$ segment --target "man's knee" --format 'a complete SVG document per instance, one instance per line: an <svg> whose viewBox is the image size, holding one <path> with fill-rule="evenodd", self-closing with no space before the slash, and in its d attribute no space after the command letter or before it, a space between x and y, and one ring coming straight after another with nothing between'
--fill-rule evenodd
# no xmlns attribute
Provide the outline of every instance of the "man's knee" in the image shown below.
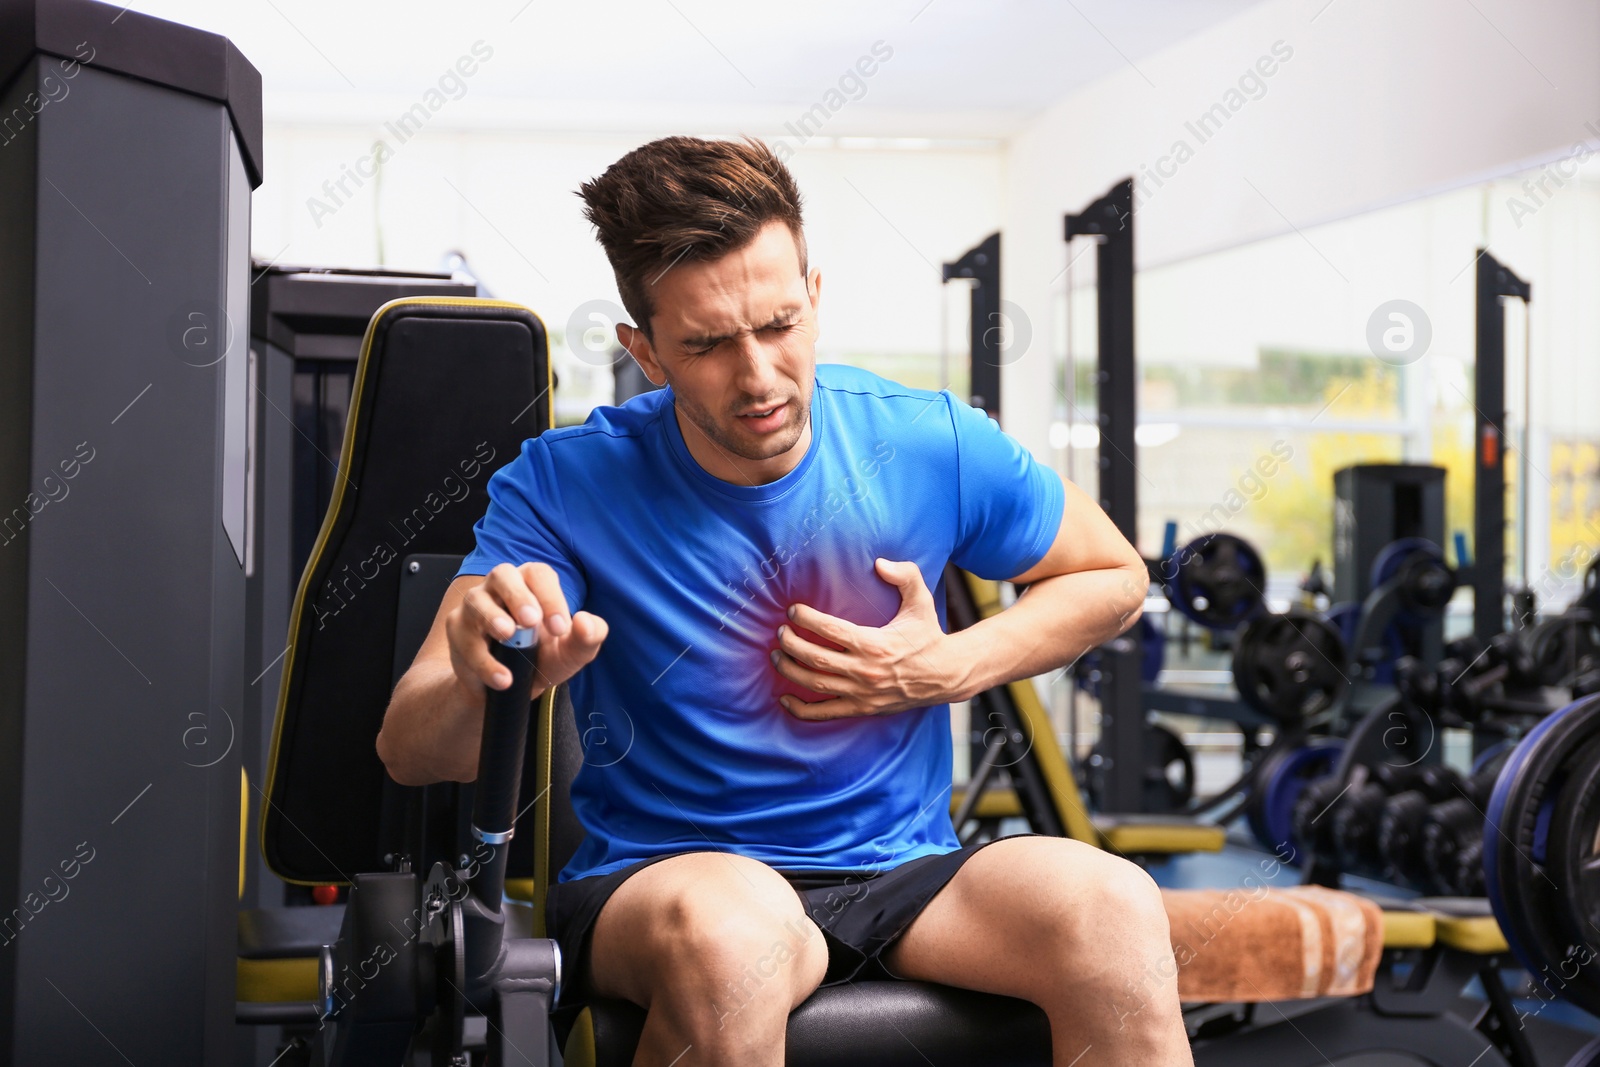
<svg viewBox="0 0 1600 1067"><path fill-rule="evenodd" d="M1084 952L1119 941L1136 950L1167 950L1170 946L1170 929L1160 890L1149 874L1133 862L1104 851L1085 849L1069 854L1063 849L1045 862L1050 875L1042 884L1059 887L1042 898L1039 924L1049 930L1073 958L1082 960Z"/></svg>
<svg viewBox="0 0 1600 1067"><path fill-rule="evenodd" d="M674 990L728 1002L742 1010L757 1004L785 1010L815 988L826 968L826 947L818 927L806 916L793 889L772 869L744 857L697 854L693 862L678 863L676 871L664 869L677 861L664 861L642 874L661 867L661 876L636 888L646 891L641 905L649 917L634 927L643 933L644 941L633 946L638 975L650 988L651 999L661 991Z"/></svg>
<svg viewBox="0 0 1600 1067"><path fill-rule="evenodd" d="M820 940L815 927L799 907L781 908L755 894L742 894L709 887L705 890L681 893L663 902L654 941L660 955L675 969L721 974L748 972L769 981L793 959L801 954L808 940Z"/></svg>

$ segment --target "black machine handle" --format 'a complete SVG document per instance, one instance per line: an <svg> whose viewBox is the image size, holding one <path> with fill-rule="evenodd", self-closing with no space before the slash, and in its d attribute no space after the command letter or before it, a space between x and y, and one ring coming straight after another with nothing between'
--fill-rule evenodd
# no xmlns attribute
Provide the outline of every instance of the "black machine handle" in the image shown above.
<svg viewBox="0 0 1600 1067"><path fill-rule="evenodd" d="M506 848L514 829L530 716L530 699L538 636L533 628L520 628L504 641L489 639L491 656L508 669L513 681L504 689L487 692L472 819L473 846L481 861L480 874L487 878L474 878L474 888L486 890L479 897L487 902L498 902L502 885L504 872ZM493 847L492 855L484 855L483 844Z"/></svg>

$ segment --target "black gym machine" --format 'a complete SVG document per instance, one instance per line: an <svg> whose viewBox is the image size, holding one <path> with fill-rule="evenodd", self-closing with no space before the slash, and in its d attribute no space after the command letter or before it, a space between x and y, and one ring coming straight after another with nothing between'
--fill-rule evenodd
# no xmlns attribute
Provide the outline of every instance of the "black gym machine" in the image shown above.
<svg viewBox="0 0 1600 1067"><path fill-rule="evenodd" d="M561 961L556 941L508 934L504 887L527 746L536 638L534 630L522 628L503 642L489 640L490 652L513 676L509 687L488 692L471 819L472 854L460 868L436 861L426 875L405 857L397 857L394 871L355 874L338 940L323 950L319 970L319 1008L323 1022L310 1058L315 1065L399 1064L422 1043L436 1067L466 1067L465 1021L469 1007L487 1017L487 1065L493 1067L517 1064L547 1067L550 1061L549 1012L559 992Z"/></svg>
<svg viewBox="0 0 1600 1067"><path fill-rule="evenodd" d="M226 37L90 0L0 0L0 627L0 1063L230 1063L242 754L235 740L250 676L243 660L246 581L254 549L248 526L249 354L243 340L248 301L251 195L264 173L260 74Z"/></svg>

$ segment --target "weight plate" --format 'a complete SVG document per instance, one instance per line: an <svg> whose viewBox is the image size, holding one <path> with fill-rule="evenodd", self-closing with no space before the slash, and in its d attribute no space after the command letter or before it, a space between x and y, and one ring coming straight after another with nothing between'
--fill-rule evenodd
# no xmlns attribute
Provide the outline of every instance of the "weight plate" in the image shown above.
<svg viewBox="0 0 1600 1067"><path fill-rule="evenodd" d="M1257 840L1265 847L1281 854L1293 838L1293 817L1295 802L1310 782L1332 773L1344 743L1336 739L1325 739L1274 756L1262 769L1260 784L1250 810L1249 821Z"/></svg>
<svg viewBox="0 0 1600 1067"><path fill-rule="evenodd" d="M1439 546L1427 538L1411 537L1398 539L1384 546L1374 557L1369 577L1371 587L1375 589L1398 575L1407 557L1415 552L1424 552L1437 559L1443 560L1443 553Z"/></svg>
<svg viewBox="0 0 1600 1067"><path fill-rule="evenodd" d="M1496 778L1508 759L1511 751L1517 744L1516 739L1505 738L1486 748L1473 759L1469 774L1474 777L1493 769Z"/></svg>
<svg viewBox="0 0 1600 1067"><path fill-rule="evenodd" d="M1551 852L1551 828L1566 782L1582 783L1586 776L1578 758L1586 758L1590 743L1600 737L1600 695L1573 702L1542 720L1511 753L1491 793L1485 824L1483 858L1486 891L1497 920L1515 956L1535 977L1544 976L1549 987L1591 1013L1600 1013L1600 962L1567 921L1570 893L1582 893L1581 880L1562 886L1558 860ZM1574 956L1574 941L1584 955ZM1583 852L1577 862L1593 853Z"/></svg>
<svg viewBox="0 0 1600 1067"><path fill-rule="evenodd" d="M1262 610L1266 585L1266 571L1262 558L1247 542L1233 535L1217 533L1201 536L1183 547L1163 569L1163 574L1171 571L1171 577L1164 581L1165 592L1175 608L1196 623L1212 629L1232 629Z"/></svg>
<svg viewBox="0 0 1600 1067"><path fill-rule="evenodd" d="M1429 539L1416 537L1398 539L1385 546L1374 558L1370 575L1371 588L1375 589L1409 570L1416 588L1402 589L1401 605L1396 614L1397 620L1412 624L1420 624L1438 616L1454 590L1454 578L1449 570L1442 550ZM1448 577L1448 592L1442 588L1444 580L1441 574ZM1422 555L1427 562L1412 557ZM1442 595L1443 603L1434 604Z"/></svg>
<svg viewBox="0 0 1600 1067"><path fill-rule="evenodd" d="M1392 621L1386 628L1375 646L1381 651L1376 663L1376 674L1372 680L1380 684L1388 684L1392 677L1392 664L1407 653L1405 641L1400 628ZM1361 615L1361 604L1351 602L1334 605L1326 614L1327 619L1336 627L1347 649L1355 639Z"/></svg>
<svg viewBox="0 0 1600 1067"><path fill-rule="evenodd" d="M1177 733L1158 723L1149 723L1146 727L1142 742L1144 764L1142 770L1142 812L1148 814L1167 814L1183 810L1194 797L1195 772L1192 755ZM1103 807L1105 791L1105 770L1091 770L1091 797L1096 806ZM1102 744L1097 742L1091 753L1091 767L1100 768L1104 765Z"/></svg>
<svg viewBox="0 0 1600 1067"><path fill-rule="evenodd" d="M1565 1067L1600 1067L1600 1037L1596 1037L1585 1045L1566 1062Z"/></svg>
<svg viewBox="0 0 1600 1067"><path fill-rule="evenodd" d="M1297 608L1282 615L1271 614L1254 617L1237 638L1232 664L1234 679L1242 701L1283 726L1291 726L1334 705L1346 693L1350 682L1344 671L1346 658L1345 646L1337 628L1326 619Z"/></svg>
<svg viewBox="0 0 1600 1067"><path fill-rule="evenodd" d="M1569 937L1568 945L1584 948L1587 959L1575 952L1559 976L1563 978L1575 968L1586 986L1600 993L1600 960L1594 960L1595 949L1589 947L1600 939L1600 841L1600 736L1595 736L1567 761L1568 772L1554 803L1548 829L1545 859L1551 878L1562 891L1562 918Z"/></svg>
<svg viewBox="0 0 1600 1067"><path fill-rule="evenodd" d="M1558 686L1569 683L1571 679L1600 664L1600 630L1586 611L1545 619L1518 634L1519 643L1525 654L1524 670L1530 681L1540 686Z"/></svg>

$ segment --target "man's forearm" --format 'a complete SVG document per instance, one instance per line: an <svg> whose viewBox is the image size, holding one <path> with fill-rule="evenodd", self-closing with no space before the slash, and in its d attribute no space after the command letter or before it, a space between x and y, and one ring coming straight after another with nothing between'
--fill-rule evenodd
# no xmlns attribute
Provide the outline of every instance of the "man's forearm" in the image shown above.
<svg viewBox="0 0 1600 1067"><path fill-rule="evenodd" d="M482 728L483 693L470 691L448 665L416 665L402 677L394 692L377 741L377 750L391 777L401 785L423 785L441 781L473 781L476 776Z"/></svg>
<svg viewBox="0 0 1600 1067"><path fill-rule="evenodd" d="M1149 580L1142 566L1136 570L1130 567L1076 572L1043 579L1031 584L1011 607L949 636L961 670L951 700L968 699L983 691L1017 679L1040 675L1074 662L1080 655L1127 630L1140 616Z"/></svg>

